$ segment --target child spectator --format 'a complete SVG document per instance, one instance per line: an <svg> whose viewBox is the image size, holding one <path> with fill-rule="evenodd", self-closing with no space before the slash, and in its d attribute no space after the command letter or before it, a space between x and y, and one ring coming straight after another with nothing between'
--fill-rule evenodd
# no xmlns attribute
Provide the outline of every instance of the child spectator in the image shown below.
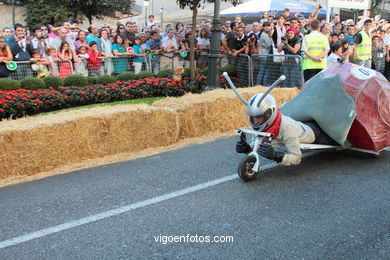
<svg viewBox="0 0 390 260"><path fill-rule="evenodd" d="M88 61L88 75L91 76L96 76L94 77L100 76L101 66L101 59L98 58L102 57L102 53L99 51L98 50L98 46L96 42L94 41L92 41L88 44L90 45L90 49L88 49L89 60Z"/></svg>
<svg viewBox="0 0 390 260"><path fill-rule="evenodd" d="M332 45L331 50L332 52L327 59L327 67L332 66L330 65L336 64L342 60L343 60L343 64L345 62L342 57L343 53L343 46L340 42L336 42L336 43Z"/></svg>
<svg viewBox="0 0 390 260"><path fill-rule="evenodd" d="M32 53L32 57L30 60L31 64L32 63L31 67L34 72L37 73L37 78L41 79L46 77L49 76L50 76L50 72L48 70L47 65L50 65L50 61L45 58L41 56L41 54L40 49L36 48L38 49L34 49Z"/></svg>
<svg viewBox="0 0 390 260"><path fill-rule="evenodd" d="M5 42L5 38L2 36L0 36L0 77L6 77L8 76L10 72L6 67L6 66L13 58L12 53L9 47Z"/></svg>
<svg viewBox="0 0 390 260"><path fill-rule="evenodd" d="M59 59L57 53L56 49L54 48L49 48L47 52L48 56L48 59L51 64L52 73L54 76L58 76L59 75L58 66Z"/></svg>
<svg viewBox="0 0 390 260"><path fill-rule="evenodd" d="M383 43L381 42L380 41L380 37L377 35L376 35L372 37L372 66L371 68L378 71L382 73L384 73L385 63L385 47Z"/></svg>
<svg viewBox="0 0 390 260"><path fill-rule="evenodd" d="M330 34L330 44L331 46L338 42L339 40L339 35L337 33L334 33Z"/></svg>
<svg viewBox="0 0 390 260"><path fill-rule="evenodd" d="M132 55L136 56L133 58L133 65L135 74L139 73L140 72L142 68L142 65L145 55L146 57L145 53L142 53L141 46L141 41L140 37L136 36L135 39L135 43L133 46L134 54Z"/></svg>
<svg viewBox="0 0 390 260"><path fill-rule="evenodd" d="M77 73L84 76L88 76L87 61L89 58L89 56L87 52L87 47L83 45L79 47L77 56L77 60L75 64L76 69Z"/></svg>
<svg viewBox="0 0 390 260"><path fill-rule="evenodd" d="M59 77L61 78L65 78L70 75L72 74L72 63L74 59L73 54L74 53L70 50L68 42L63 41L61 44L59 49L60 51L59 57L61 61L60 60L59 71Z"/></svg>

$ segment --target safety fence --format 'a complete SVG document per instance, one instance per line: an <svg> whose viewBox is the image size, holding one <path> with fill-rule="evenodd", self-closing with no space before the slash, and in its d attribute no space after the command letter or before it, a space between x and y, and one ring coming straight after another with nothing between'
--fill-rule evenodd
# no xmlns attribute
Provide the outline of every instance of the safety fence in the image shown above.
<svg viewBox="0 0 390 260"><path fill-rule="evenodd" d="M253 85L259 85L268 86L282 75L286 75L286 80L281 84L285 87L298 87L302 86L304 82L302 66L302 57L298 55L252 55L252 68L251 72Z"/></svg>
<svg viewBox="0 0 390 260"><path fill-rule="evenodd" d="M374 55L372 60L373 64L373 68L377 71L383 74L385 70L385 61L386 63L385 53L377 53L377 54L375 57Z"/></svg>
<svg viewBox="0 0 390 260"><path fill-rule="evenodd" d="M77 58L73 60L57 60L49 62L32 62L28 61L16 62L16 69L8 74L8 78L19 80L26 77L35 77L42 78L48 75L53 75L65 78L72 74L78 74L86 76L117 75L124 72L131 72L138 73L142 71L147 71L157 74L160 70L177 68L178 66L189 67L190 61L190 57L189 52L163 53L150 53L138 57L129 55L100 57L93 59ZM263 85L268 86L282 74L286 75L287 79L283 84L284 87L298 87L303 85L302 57L298 55L239 55L235 56L222 53L218 66L223 67L227 65L233 65L235 69L238 80L238 85L245 86ZM196 54L195 62L198 69L205 69L208 64L208 52L201 52Z"/></svg>

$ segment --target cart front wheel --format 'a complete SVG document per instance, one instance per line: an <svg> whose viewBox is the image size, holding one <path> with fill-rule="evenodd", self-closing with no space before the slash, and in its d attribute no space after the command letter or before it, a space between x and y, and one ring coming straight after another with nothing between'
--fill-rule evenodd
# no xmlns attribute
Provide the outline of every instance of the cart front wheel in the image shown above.
<svg viewBox="0 0 390 260"><path fill-rule="evenodd" d="M244 181L251 181L255 179L256 179L258 172L254 172L252 169L256 162L256 158L252 156L247 156L241 160L238 166L238 174L240 178Z"/></svg>

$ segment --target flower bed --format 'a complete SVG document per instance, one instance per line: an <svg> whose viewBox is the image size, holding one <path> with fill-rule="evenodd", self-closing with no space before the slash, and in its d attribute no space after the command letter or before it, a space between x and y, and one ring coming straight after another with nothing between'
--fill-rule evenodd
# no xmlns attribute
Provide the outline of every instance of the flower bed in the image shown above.
<svg viewBox="0 0 390 260"><path fill-rule="evenodd" d="M7 91L6 90L0 91L0 119L9 118L13 119L27 115L31 115L39 113L52 111L67 108L91 104L111 102L149 97L168 96L181 96L187 93L199 93L206 82L206 77L198 74L194 80L190 80L186 78L180 81L164 78L149 78L138 80L132 80L125 82L118 82L106 85L93 85L82 87L69 87L61 86L56 89L51 88L36 90L30 90L22 89ZM227 84L221 75L221 85Z"/></svg>

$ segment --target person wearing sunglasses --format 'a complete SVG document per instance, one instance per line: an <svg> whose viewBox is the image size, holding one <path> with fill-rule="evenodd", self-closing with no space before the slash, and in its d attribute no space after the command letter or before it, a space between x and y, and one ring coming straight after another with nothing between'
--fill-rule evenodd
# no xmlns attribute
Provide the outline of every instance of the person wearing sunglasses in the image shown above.
<svg viewBox="0 0 390 260"><path fill-rule="evenodd" d="M121 35L124 31L125 30L125 26L123 24L119 24L117 27L116 31L117 33L117 35Z"/></svg>

